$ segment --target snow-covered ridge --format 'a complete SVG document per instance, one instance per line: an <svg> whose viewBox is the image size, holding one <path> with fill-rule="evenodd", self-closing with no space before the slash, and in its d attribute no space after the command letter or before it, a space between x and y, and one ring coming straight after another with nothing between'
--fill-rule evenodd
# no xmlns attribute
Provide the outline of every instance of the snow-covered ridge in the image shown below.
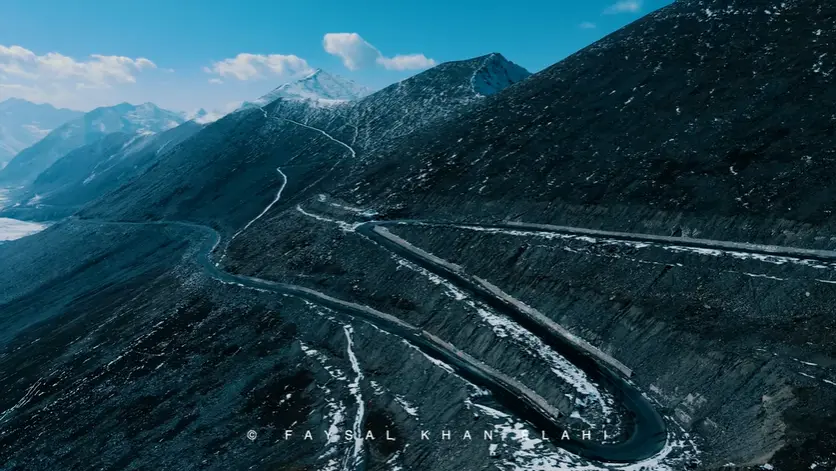
<svg viewBox="0 0 836 471"><path fill-rule="evenodd" d="M330 74L322 69L317 69L310 74L301 79L283 84L251 103L245 103L243 107L264 106L278 99L310 102L317 105L324 106L342 103L359 99L371 94L372 90L358 84L351 80L335 75Z"/></svg>
<svg viewBox="0 0 836 471"><path fill-rule="evenodd" d="M182 124L183 120L179 114L166 110L162 109L151 103L145 103L143 104L134 106L133 109L124 113L124 119L136 126L138 131L143 131L153 133L159 132L170 129Z"/></svg>

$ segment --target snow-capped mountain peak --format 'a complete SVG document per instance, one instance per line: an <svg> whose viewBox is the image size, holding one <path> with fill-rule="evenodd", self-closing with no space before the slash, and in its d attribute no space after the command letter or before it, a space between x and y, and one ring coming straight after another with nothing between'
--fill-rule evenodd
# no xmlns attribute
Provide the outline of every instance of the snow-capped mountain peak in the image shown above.
<svg viewBox="0 0 836 471"><path fill-rule="evenodd" d="M126 112L124 116L126 120L138 126L138 130L153 133L160 132L180 125L183 121L177 113L162 109L152 103L148 102L140 105L134 106L132 110Z"/></svg>
<svg viewBox="0 0 836 471"><path fill-rule="evenodd" d="M353 81L327 72L321 69L316 69L311 73L300 79L283 84L251 103L245 105L263 106L278 99L305 101L320 105L336 104L359 99L371 94L372 90L362 86Z"/></svg>

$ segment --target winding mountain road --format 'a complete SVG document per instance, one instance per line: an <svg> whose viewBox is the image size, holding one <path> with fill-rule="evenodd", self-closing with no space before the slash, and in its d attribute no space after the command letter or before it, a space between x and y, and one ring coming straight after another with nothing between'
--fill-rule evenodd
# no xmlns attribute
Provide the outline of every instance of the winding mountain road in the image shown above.
<svg viewBox="0 0 836 471"><path fill-rule="evenodd" d="M208 226L182 221L124 222L72 218L92 223L137 226L177 226L192 229L204 235L196 262L207 276L220 282L257 290L292 296L321 305L352 319L360 319L401 338L427 355L448 364L460 377L491 392L494 398L508 410L537 428L557 446L586 459L614 463L631 463L651 458L663 449L667 441L667 429L662 417L637 388L625 378L633 374L630 369L605 353L572 334L538 311L515 299L487 281L467 274L461 267L434 256L412 245L388 231L386 227L401 224L428 224L428 221L368 221L349 228L388 250L426 269L467 291L498 311L510 317L529 330L595 381L606 386L627 411L632 428L623 442L605 444L572 437L563 440L566 422L561 419L561 414L541 396L517 380L487 365L444 340L388 314L354 302L339 299L309 288L226 272L219 265L226 255L226 247L215 263L212 258L222 241L218 231ZM271 203L226 242L225 247L271 209L279 200L288 182L287 176L277 168L284 181ZM272 117L318 132L350 151L352 158L357 156L352 147L320 129L289 119ZM265 118L270 119L267 112L262 108Z"/></svg>
<svg viewBox="0 0 836 471"><path fill-rule="evenodd" d="M487 365L439 338L391 315L357 303L336 298L306 287L225 272L211 258L222 241L219 232L208 226L181 221L123 222L73 218L79 221L100 224L132 226L173 226L190 228L204 235L196 262L207 276L221 282L273 293L292 296L323 306L352 319L360 319L401 338L431 357L448 364L462 378L490 391L496 400L511 412L543 432L556 446L584 458L603 462L630 463L650 458L663 449L667 439L666 426L660 415L644 396L615 370L602 366L585 350L559 336L552 335L550 331L537 332L540 326L534 324L513 305L460 273L451 270L439 260L432 260L401 245L382 235L381 226L408 223L408 221L393 221L367 222L358 227L358 231L390 250L407 258L479 297L493 307L515 317L520 323L531 327L549 344L596 381L609 386L615 396L629 412L633 428L628 439L620 443L606 444L576 438L560 439L566 429L560 413L541 396L515 379Z"/></svg>
<svg viewBox="0 0 836 471"><path fill-rule="evenodd" d="M212 257L221 243L221 235L212 227L183 221L125 222L86 220L103 224L178 226L197 230L205 235L203 248L198 252L197 262L207 276L221 282L258 290L293 296L324 306L353 319L360 319L401 338L427 355L447 364L461 377L490 391L496 400L514 414L536 427L557 446L586 459L615 463L632 463L652 457L663 449L667 441L666 425L657 411L639 391L623 377L633 374L629 368L572 334L537 311L516 300L485 280L467 275L460 267L433 256L388 232L385 226L414 223L425 224L421 221L371 221L356 225L351 229L386 248L468 291L499 311L513 318L529 329L595 381L608 387L628 412L632 428L628 439L620 443L604 444L574 437L563 439L566 424L555 409L540 395L515 379L487 365L447 342L400 319L367 306L344 300L301 286L287 284L226 272L219 267L226 254L225 247L217 261L213 263ZM277 167L284 180L272 202L225 243L226 247L239 235L270 210L279 200L288 182L287 176ZM285 118L272 117L319 133L345 148L356 158L356 152L352 147L319 128ZM271 118L262 107L266 120Z"/></svg>

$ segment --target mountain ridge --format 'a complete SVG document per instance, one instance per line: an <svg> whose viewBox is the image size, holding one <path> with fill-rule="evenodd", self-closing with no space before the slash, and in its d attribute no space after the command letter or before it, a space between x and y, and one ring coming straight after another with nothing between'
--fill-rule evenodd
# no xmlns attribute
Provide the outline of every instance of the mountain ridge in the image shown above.
<svg viewBox="0 0 836 471"><path fill-rule="evenodd" d="M265 184L264 195L271 193L271 180L263 176L273 174L282 161L304 160L306 166L297 168L308 177L295 176L294 181L307 178L312 183L296 190L313 191L314 185L342 165L373 163L377 148L391 144L418 129L455 116L463 109L483 99L472 87L471 78L479 74L489 55L467 60L444 63L362 98L332 107L311 106L305 101L276 99L261 109L248 107L226 116L210 125L189 142L195 149L180 148L182 155L173 155L155 171L155 177L148 176L107 196L119 202L111 208L106 198L83 210L87 214L103 211L110 213L123 203L133 206L131 192L136 191L144 195L136 199L148 202L160 197L172 204L166 211L185 211L191 197L186 191L175 198L161 196L183 184L174 182L187 175L209 177L207 166L213 165L213 183L191 181L190 191L200 192L203 185L209 185L209 192L218 192L219 200L238 199L230 205L253 204L240 200L239 190L222 191L227 185L232 186L250 172ZM355 159L343 160L346 148L338 147L334 155L333 141L312 130L317 129L357 150ZM322 156L302 157L311 136L321 136L314 145L323 149ZM132 215L151 214L160 209L152 203L144 207L128 210ZM500 74L506 81L497 81L496 89L511 85L511 81L520 74ZM509 67L511 63L500 56L493 56L497 68ZM248 155L247 167L236 161L236 155ZM189 157L192 152L204 155L200 160ZM245 128L254 137L244 139ZM228 217L237 217L237 212L227 213ZM272 162L265 156L277 156ZM187 206L176 209L181 203Z"/></svg>
<svg viewBox="0 0 836 471"><path fill-rule="evenodd" d="M0 103L0 169L22 150L34 144L45 136L53 129L83 114L79 111L55 107L49 104L39 104L16 98L8 98Z"/></svg>
<svg viewBox="0 0 836 471"><path fill-rule="evenodd" d="M241 213L255 215L269 204L279 186L285 193L261 220L214 211L205 201L222 201L222 179L143 200L144 219L182 218L215 224L232 233L246 225L250 228L228 245L227 268L250 276L323 287L384 310L420 311L425 294L403 300L403 280L385 289L382 285L400 276L395 267L385 275L375 272L389 261L350 234L358 218L348 207L385 219L500 223L507 220L613 231L799 247L830 249L836 220L832 214L834 158L833 88L828 86L834 54L833 6L790 1L779 7L756 1L675 2L536 74L480 99L469 81L481 63L446 63L349 105L343 112L347 121L305 120L309 133L292 135L310 147L304 151L272 134L288 130L280 100L264 110L276 123L251 135L263 141L238 149L248 160L221 173L225 178L242 167L262 164L261 170L226 190L239 193L247 181L264 181L257 203ZM832 281L805 267L770 266L771 261L679 252L668 246L669 255L647 254L597 237L588 246L578 240L558 241L516 231L498 232L429 227L398 228L403 238L508 290L591 340L629 365L642 365L644 372L636 378L687 431L700 436L707 469L731 462L765 464L768 459L780 469L808 469L828 446L811 445L819 434L833 433L825 427L810 428L803 418L811 415L833 424L833 391L798 376L793 362L774 364L751 352L761 344L792 353L787 358L828 356L834 345L823 334L836 326L827 305L833 297ZM121 218L139 212L118 206L90 208L90 216ZM316 158L318 172L304 173L283 164L301 162L310 166ZM461 108L440 106L442 88L447 99L472 104ZM771 302L747 302L740 292ZM819 454L797 461L807 447ZM352 146L358 158L348 158L345 146ZM424 111L438 114L424 123ZM762 397L781 398L766 406ZM728 358L741 358L731 368Z"/></svg>
<svg viewBox="0 0 836 471"><path fill-rule="evenodd" d="M305 77L282 84L253 102L246 102L241 107L262 107L280 98L293 101L301 101L322 106L329 106L357 100L372 93L372 90L360 85L353 81L337 75L331 74L318 67Z"/></svg>
<svg viewBox="0 0 836 471"><path fill-rule="evenodd" d="M20 203L0 213L10 217L31 220L56 220L71 214L92 201L142 175L144 171L160 159L165 158L165 154L201 130L205 126L191 120L178 126L156 134L140 133L127 134L122 132L111 133L92 143L71 151L45 170L31 183L16 193L16 198Z"/></svg>
<svg viewBox="0 0 836 471"><path fill-rule="evenodd" d="M0 183L19 186L33 181L37 176L70 151L91 143L112 132L139 133L157 133L175 127L184 122L183 118L177 113L162 109L151 103L136 105L124 102L116 105L96 108L54 129L41 140L17 154L0 172Z"/></svg>

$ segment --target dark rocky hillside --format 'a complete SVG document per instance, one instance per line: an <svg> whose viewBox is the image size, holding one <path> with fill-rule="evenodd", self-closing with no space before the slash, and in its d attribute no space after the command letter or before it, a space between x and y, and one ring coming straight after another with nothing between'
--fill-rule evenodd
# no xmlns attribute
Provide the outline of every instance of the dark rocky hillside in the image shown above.
<svg viewBox="0 0 836 471"><path fill-rule="evenodd" d="M678 226L739 239L814 244L805 228L833 229L833 187L829 180L836 164L836 117L833 113L836 40L833 24L836 8L832 3L808 1L717 1L679 1L646 17L530 78L524 85L489 98L463 118L412 137L359 180L346 183L345 188L362 188L350 196L372 204L382 200L407 206L413 214L455 208L455 213L501 218L522 216L540 220L574 222L617 229L640 225L643 231L668 233Z"/></svg>
<svg viewBox="0 0 836 471"><path fill-rule="evenodd" d="M332 202L393 218L486 223L510 219L655 234L822 248L833 248L829 175L832 171L834 119L828 105L834 101L827 58L833 54L833 7L811 2L787 2L780 6L756 2L679 2L653 14L523 82L481 102L456 119L424 128L395 143L391 149L369 154L322 203L311 201L302 206L325 219L307 218L291 208L256 225L230 246L228 263L233 270L327 289L389 311L439 312L440 308L421 296L395 301L381 295L382 279L395 279L394 271L382 276L384 254L345 231L357 215L326 203ZM780 464L782 469L804 469L826 461L829 424L836 420L829 405L834 399L834 358L831 268L804 269L725 257L653 255L599 243L578 246L535 238L412 227L399 230L419 247L461 265L510 291L642 371L635 380L671 411L676 422L702 438L704 466ZM380 260L371 273L367 260ZM817 371L798 370L808 364Z"/></svg>
<svg viewBox="0 0 836 471"><path fill-rule="evenodd" d="M836 256L832 210L834 68L836 4L809 1L677 1L530 78L498 54L444 64L355 102L323 108L284 99L233 114L208 126L149 165L146 172L42 233L0 246L0 373L8 392L0 402L0 460L8 469L275 469L458 470L483 469L720 470L826 470L836 468L836 316ZM610 431L604 452L641 435L655 413L662 425L656 439L608 457L521 435L545 415L566 430ZM394 432L396 441L285 441L282 431L361 429ZM493 431L513 438L499 441L420 440L420 430ZM559 339L592 346L580 351L564 348ZM520 408L532 396L538 416Z"/></svg>

